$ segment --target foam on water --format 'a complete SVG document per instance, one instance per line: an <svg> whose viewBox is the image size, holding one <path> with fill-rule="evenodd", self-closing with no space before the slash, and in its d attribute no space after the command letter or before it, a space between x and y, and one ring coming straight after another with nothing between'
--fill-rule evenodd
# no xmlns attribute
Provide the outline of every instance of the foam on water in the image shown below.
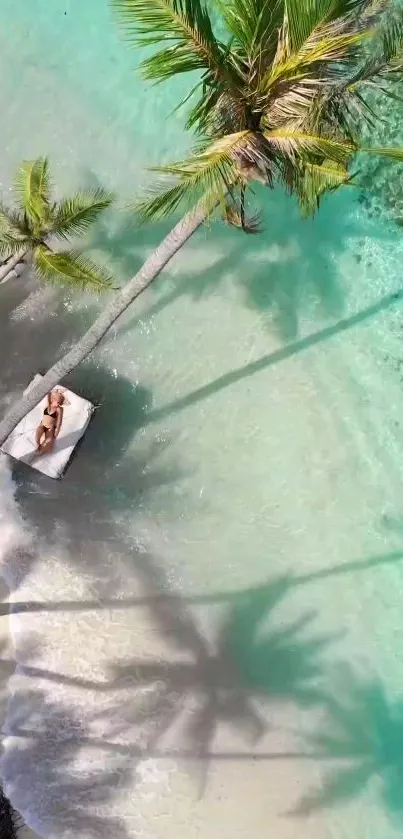
<svg viewBox="0 0 403 839"><path fill-rule="evenodd" d="M9 556L14 552L22 551L30 547L32 543L32 534L23 518L15 497L17 488L12 478L10 464L8 458L0 453L0 529L1 535L0 558L1 572L10 584L12 582L11 578L7 578L7 565Z"/></svg>

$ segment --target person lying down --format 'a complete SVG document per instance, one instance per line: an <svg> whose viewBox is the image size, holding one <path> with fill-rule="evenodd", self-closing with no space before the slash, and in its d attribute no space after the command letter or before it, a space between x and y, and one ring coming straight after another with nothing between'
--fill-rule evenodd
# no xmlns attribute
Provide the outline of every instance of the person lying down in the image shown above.
<svg viewBox="0 0 403 839"><path fill-rule="evenodd" d="M41 422L36 429L35 438L37 447L36 452L37 455L47 454L52 451L56 440L60 432L63 420L63 405L68 404L63 393L59 390L54 389L47 394L47 406L45 407Z"/></svg>

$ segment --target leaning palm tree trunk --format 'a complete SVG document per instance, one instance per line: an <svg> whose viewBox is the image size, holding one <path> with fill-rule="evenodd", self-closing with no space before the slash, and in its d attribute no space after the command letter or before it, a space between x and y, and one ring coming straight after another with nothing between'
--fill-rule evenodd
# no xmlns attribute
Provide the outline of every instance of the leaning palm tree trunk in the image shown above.
<svg viewBox="0 0 403 839"><path fill-rule="evenodd" d="M0 268L0 283L4 282L14 270L19 263L23 260L27 253L27 250L21 250L15 254L8 259Z"/></svg>
<svg viewBox="0 0 403 839"><path fill-rule="evenodd" d="M205 203L202 201L176 225L145 263L140 270L114 297L83 337L69 352L47 371L39 384L18 400L7 413L0 425L0 444L1 446L18 423L53 387L89 355L116 321L130 305L151 283L205 220L207 215Z"/></svg>

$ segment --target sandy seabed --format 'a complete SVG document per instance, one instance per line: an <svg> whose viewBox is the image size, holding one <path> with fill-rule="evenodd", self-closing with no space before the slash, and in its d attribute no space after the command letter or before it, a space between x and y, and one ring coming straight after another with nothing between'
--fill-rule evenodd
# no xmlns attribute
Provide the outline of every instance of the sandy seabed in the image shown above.
<svg viewBox="0 0 403 839"><path fill-rule="evenodd" d="M72 376L71 386L100 406L76 458L62 482L50 482L16 464L5 465L1 529L2 570L10 587L12 651L4 628L4 668L9 694L1 772L14 804L44 839L227 839L397 839L401 834L403 647L403 523L401 230L369 213L348 191L327 202L315 222L300 222L294 204L276 192L265 204L265 234L246 240L218 225L198 234L86 365ZM35 0L2 0L0 36L2 139L0 189L7 200L13 170L19 159L49 153L58 191L93 182L115 188L123 205L139 188L146 164L166 159L184 143L180 115L170 116L179 94L175 87L148 90L131 71L136 58L125 50L100 0ZM75 299L25 277L0 289L0 411L92 322L100 304L91 296ZM164 225L138 231L121 211L107 218L90 242L92 256L106 261L121 282L133 273L167 229Z"/></svg>

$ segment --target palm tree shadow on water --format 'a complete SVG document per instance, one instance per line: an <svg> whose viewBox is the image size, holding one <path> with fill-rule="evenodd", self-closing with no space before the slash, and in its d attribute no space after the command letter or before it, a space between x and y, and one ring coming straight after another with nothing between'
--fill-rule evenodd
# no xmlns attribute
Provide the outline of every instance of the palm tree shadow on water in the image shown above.
<svg viewBox="0 0 403 839"><path fill-rule="evenodd" d="M218 628L209 642L205 639L193 610L188 608L181 597L170 595L165 574L151 553L129 547L115 520L119 514L135 508L146 494L161 485L167 486L179 476L175 469L158 469L160 443L133 459L127 450L133 435L142 425L152 402L150 393L108 373L87 366L71 377L71 386L101 404L93 420L92 433L87 435L64 480L56 485L40 478L26 479L27 471L14 469L19 479L18 499L29 522L37 529L49 528L56 519L68 538L69 560L73 566L93 573L98 545L108 543L113 552L129 553L133 570L149 598L149 608L162 635L177 650L187 653L191 660L145 661L137 655L131 662L110 662L110 680L104 687L57 673L32 671L32 677L102 692L131 688L129 697L116 700L119 734L140 730L140 745L125 747L115 742L113 724L110 739L98 745L93 736L74 715L74 710L58 702L52 710L48 695L35 694L47 718L57 721L34 738L32 758L25 766L38 766L34 789L43 783L42 760L55 779L51 818L56 827L60 803L65 796L69 817L77 830L91 830L94 838L113 835L125 837L125 825L92 822L91 795L102 795L104 787L133 783L133 774L139 761L150 756L168 754L163 742L178 725L180 732L170 753L202 768L198 770L202 791L210 757L218 758L214 741L222 721L243 732L250 749L244 752L250 757L270 726L261 704L270 711L270 701L291 701L305 708L326 702L322 658L329 640L307 634L313 615L309 614L285 628L267 628L274 609L294 584L287 579L271 581L266 586L238 595L223 609ZM86 781L77 777L72 766L72 753L90 745L110 750L111 769L99 769ZM113 573L110 566L93 584L93 592L101 597L113 594ZM67 733L53 766L46 761L56 728ZM322 744L312 742L319 757L331 758ZM17 735L27 729L26 720L17 721ZM36 705L32 692L28 697L27 711ZM120 405L123 409L123 425L116 425L116 413L120 418ZM113 493L105 483L108 475L115 486ZM143 697L143 689L152 688L151 696ZM10 751L11 767L18 750ZM85 555L90 544L92 552L90 559ZM149 471L154 456L158 464Z"/></svg>
<svg viewBox="0 0 403 839"><path fill-rule="evenodd" d="M21 276L0 288L0 356L2 363L0 382L0 410L4 411L9 403L10 393L22 391L34 375L42 370L46 370L63 351L63 347L69 346L82 335L94 319L98 300L90 299L85 309L70 311L66 289L39 284L26 268Z"/></svg>
<svg viewBox="0 0 403 839"><path fill-rule="evenodd" d="M77 448L62 480L53 481L18 463L14 463L13 476L17 486L16 498L22 509L24 517L36 534L53 533L64 542L69 559L81 572L87 567L94 577L96 552L103 546L108 546L116 554L128 554L134 547L125 543L125 527L119 523L126 519L130 511L137 511L153 493L159 492L166 505L174 503L174 496L170 491L171 484L180 480L182 474L169 457L170 437L156 436L131 451L130 445L143 424L143 419L152 402L152 395L147 389L105 369L90 363L82 366L65 380L65 384L92 401L96 408L86 434ZM99 576L94 582L94 593L101 595L103 572L106 589L112 594L110 570L100 564L97 569ZM18 573L23 574L29 569L20 561Z"/></svg>
<svg viewBox="0 0 403 839"><path fill-rule="evenodd" d="M12 470L17 484L16 497L26 522L38 537L31 550L11 552L5 559L16 589L37 564L42 563L42 574L47 573L42 556L55 535L63 547L62 559L88 584L93 596L101 598L108 593L117 597L122 588L122 559L127 575L127 588L139 586L146 595L165 582L154 566L152 556L128 538L124 527L120 526L120 517L135 511L152 492L162 489L173 500L169 487L182 473L165 459L170 440L155 439L131 455L129 449L130 443L141 425L141 418L152 398L149 392L106 370L86 365L65 383L92 399L98 407L85 439L63 480L54 482L17 463ZM107 764L98 761L96 770L79 773L74 766L75 759L85 743L96 756L99 751L83 718L74 707L60 699L60 686L77 684L62 673L53 674L39 667L32 667L29 652L25 660L20 641L17 650L20 673L34 685L25 699L23 688L16 689L9 708L7 723L9 733L18 738L16 744L8 746L4 762L4 770L11 798L28 819L34 806L41 823L59 835L65 832L67 823L71 823L80 835L100 838L129 836L121 819L104 820L93 814L98 802L104 803L113 798L112 791L125 785L132 790L131 776L136 766L133 755L114 747L109 753ZM113 720L123 716L121 728L131 729L139 723L120 697L110 712L109 732L113 727ZM81 685L94 695L99 686L95 683ZM165 454L164 465L159 464L160 453ZM120 566L115 575L114 560ZM39 690L46 683L46 691Z"/></svg>
<svg viewBox="0 0 403 839"><path fill-rule="evenodd" d="M195 609L170 591L164 571L149 552L129 550L115 524L116 511L137 503L139 486L133 492L133 465L131 461L126 491L117 498L97 494L97 486L109 464L125 451L136 423L134 417L141 422L150 400L150 394L137 394L136 403L128 401L125 383L104 372L87 370L81 383L75 381L76 390L85 387L85 377L99 379L90 396L102 404L107 391L107 410L115 411L121 394L123 404L133 406L132 422L127 415L130 433L123 433L118 445L107 448L101 412L99 416L99 435L87 440L78 456L94 466L92 477L79 482L72 466L71 477L56 485L62 494L47 506L48 523L57 513L69 535L71 562L79 568L85 560L84 549L89 528L95 540L110 541L112 558L115 549L129 552L133 571L146 595L145 602L161 635L174 650L186 653L190 660L177 659L176 655L162 661L145 660L138 654L129 661L110 663L108 682L103 684L27 667L23 670L31 679L69 685L82 691L113 692L115 712L109 709L106 734L101 743L95 739L92 731L73 729L74 748L104 749L110 756L99 772L93 772L91 787L103 786L103 778L116 780L113 768L122 755L123 768L119 769L119 783L133 789L137 781L136 769L144 759L172 757L186 761L192 772L196 771L200 795L205 787L210 760L228 759L228 753L220 754L217 750L216 738L222 723L231 725L247 744L242 756L252 758L257 752L257 745L270 730L270 702L292 702L305 709L327 702L322 657L331 638L312 637L309 626L314 617L309 613L285 627L270 626L276 607L293 587L330 576L401 559L401 554L372 558L366 563L350 563L350 567L320 571L304 577L284 577L247 591L209 599L221 603L222 612L216 629L209 641L201 630ZM56 761L53 808L56 814L61 801L57 789L68 798L68 817L78 829L91 824L91 815L86 809L87 784L74 776L74 784L64 779ZM43 498L32 490L32 484L20 484L19 500L32 525L43 527ZM314 741L309 747L289 754L264 754L264 759L313 759L315 753L318 760L331 758ZM113 594L113 571L110 564L108 573L95 590L101 598ZM47 733L44 741L39 739L34 748L35 764L39 766L51 739ZM56 705L55 714L60 714L60 726L68 725L74 710ZM98 836L107 836L108 827L97 824ZM200 605L209 605L208 599L200 598ZM125 836L123 825L115 834Z"/></svg>
<svg viewBox="0 0 403 839"><path fill-rule="evenodd" d="M114 804L118 790L129 781L132 768L130 755L117 752L107 764L89 762L81 773L76 770L87 730L77 710L60 702L51 702L49 695L33 687L19 691L10 703L5 735L13 738L13 745L8 744L2 762L2 774L5 774L7 794L17 808L41 834L62 835L73 830L87 839L128 839L132 835L122 817L117 813Z"/></svg>
<svg viewBox="0 0 403 839"><path fill-rule="evenodd" d="M101 598L108 593L117 597L122 585L121 566L115 575L114 562L124 560L126 572L132 576L126 582L147 591L156 584L156 574L151 578L144 570L148 561L147 553L128 538L120 519L140 507L148 496L157 490L171 496L170 485L182 475L169 459L169 440L154 438L131 453L129 447L141 424L141 419L152 399L148 391L108 371L90 364L82 367L65 382L98 405L91 425L64 478L60 481L52 481L20 464L14 463L13 474L16 484L16 498L26 523L37 537L30 550L11 550L5 559L16 590L36 565L42 563L42 575L52 570L44 566L48 541L62 547L62 561L68 563L79 579L84 579L95 597ZM6 749L3 768L11 798L29 820L62 836L70 823L81 836L107 839L130 836L123 820L112 816L105 819L96 815L97 804L112 803L114 789L126 785L131 790L131 775L135 767L132 755L118 749L109 752L107 762L98 761L95 768L80 773L74 764L83 745L92 741L91 732L83 717L72 704L63 700L59 687L70 683L63 673L54 674L32 666L30 651L19 642L17 651L20 673L33 684L28 692L20 685L13 695L7 717L7 731L18 739ZM117 700L116 707L110 709L111 720L119 717L121 701ZM95 743L92 757L100 754ZM96 690L95 684L86 688Z"/></svg>
<svg viewBox="0 0 403 839"><path fill-rule="evenodd" d="M301 220L296 202L278 190L262 203L266 207L264 231L257 236L249 237L220 223L212 222L212 228L195 236L174 263L175 282L168 281L171 288L164 292L167 281L164 274L152 287L158 291L157 300L120 327L120 333L125 333L141 322L149 320L185 294L196 301L216 291L228 277L241 286L244 304L261 314L269 327L275 329L283 341L296 340L300 331L300 321L308 311L317 312L321 318L340 318L344 311L344 290L340 281L338 266L339 255L354 242L357 270L366 263L362 248L368 235L368 221L356 213L353 192L348 190L327 198L315 220ZM157 246L169 229L167 224L136 228L132 214L116 215L113 229L104 221L95 229L91 243L92 247L123 267L123 275L128 277L140 268L145 256ZM386 239L392 236L392 225L371 225L371 237ZM196 266L193 254L202 253L201 268ZM215 252L217 257L209 264L210 256Z"/></svg>
<svg viewBox="0 0 403 839"><path fill-rule="evenodd" d="M349 801L365 792L369 785L379 797L387 814L401 827L403 820L403 698L389 696L381 681L375 677L358 675L350 668L346 666L339 669L332 693L327 695L323 725L318 730L304 740L304 747L315 751L318 760L330 762L334 767L325 773L321 787L305 794L290 815L305 816L316 810L339 805Z"/></svg>
<svg viewBox="0 0 403 839"><path fill-rule="evenodd" d="M321 657L331 640L335 641L342 633L326 637L311 637L310 626L315 619L315 612L309 611L286 627L282 625L278 630L267 625L267 621L275 607L293 587L292 577L281 577L252 592L241 592L229 612L227 623L227 637L226 646L236 661L244 683L263 695L268 694L283 701L291 698L301 706L309 707L321 702L325 694L324 689L321 683L323 679Z"/></svg>

